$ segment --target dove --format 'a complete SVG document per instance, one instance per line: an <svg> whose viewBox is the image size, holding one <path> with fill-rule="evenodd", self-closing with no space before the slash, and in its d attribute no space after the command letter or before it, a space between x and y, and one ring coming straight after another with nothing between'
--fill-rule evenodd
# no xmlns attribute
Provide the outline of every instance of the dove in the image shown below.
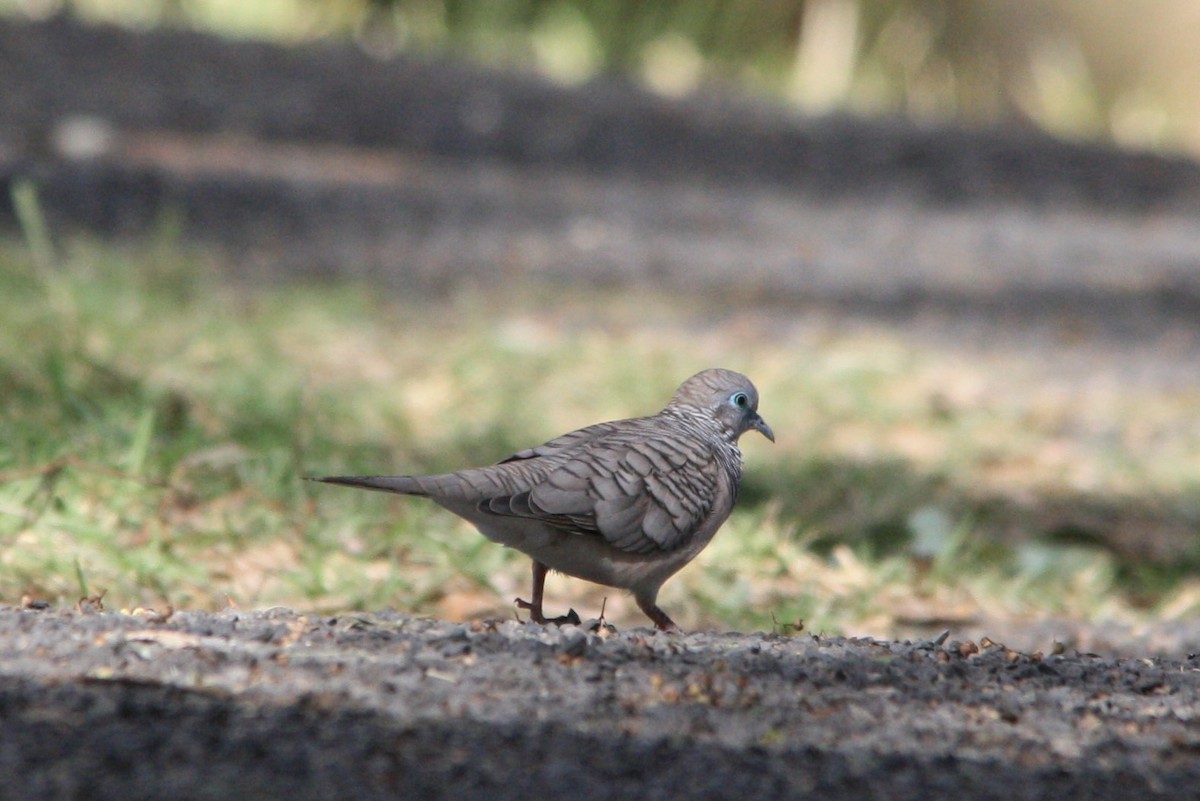
<svg viewBox="0 0 1200 801"><path fill-rule="evenodd" d="M728 369L707 369L685 380L665 407L656 415L594 424L519 452L495 464L436 475L410 476L329 476L310 479L326 483L427 498L473 524L489 540L519 550L533 559L532 598L514 601L535 623L579 623L575 610L562 617L547 619L543 611L544 581L549 570L631 592L639 607L660 631L679 630L675 623L656 603L661 585L704 549L735 507L742 473L741 435L753 429L774 443L774 432L758 413L759 392L746 376Z"/></svg>

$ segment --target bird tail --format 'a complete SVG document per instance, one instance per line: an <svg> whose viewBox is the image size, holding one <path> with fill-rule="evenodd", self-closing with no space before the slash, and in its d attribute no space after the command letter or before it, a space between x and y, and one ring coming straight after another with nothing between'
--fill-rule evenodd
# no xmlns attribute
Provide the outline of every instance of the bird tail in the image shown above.
<svg viewBox="0 0 1200 801"><path fill-rule="evenodd" d="M416 477L406 476L329 476L327 477L309 477L307 480L366 489L400 494L424 496L428 494Z"/></svg>

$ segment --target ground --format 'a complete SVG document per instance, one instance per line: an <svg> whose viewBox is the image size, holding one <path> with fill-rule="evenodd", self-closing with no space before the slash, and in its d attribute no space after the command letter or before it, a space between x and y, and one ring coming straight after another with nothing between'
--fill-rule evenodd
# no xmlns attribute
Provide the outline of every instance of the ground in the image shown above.
<svg viewBox="0 0 1200 801"><path fill-rule="evenodd" d="M90 610L0 609L0 730L0 762L8 776L5 797L181 798L282 797L624 798L963 798L1048 799L1074 794L1097 799L1186 797L1200 779L1196 718L1200 713L1200 657L1141 659L1073 653L1019 653L997 643L942 639L920 642L728 633L662 634L645 628L618 632L596 621L558 629L513 621L457 624L390 613L313 618L285 610L156 616L101 612Z"/></svg>

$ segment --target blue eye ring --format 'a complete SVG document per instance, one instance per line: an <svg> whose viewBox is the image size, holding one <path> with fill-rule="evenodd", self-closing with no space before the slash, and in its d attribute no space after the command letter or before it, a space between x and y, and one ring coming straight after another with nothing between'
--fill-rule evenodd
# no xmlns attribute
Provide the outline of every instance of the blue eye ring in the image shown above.
<svg viewBox="0 0 1200 801"><path fill-rule="evenodd" d="M730 398L730 402L739 409L745 409L749 408L750 402L749 396L744 392L739 391L733 394Z"/></svg>

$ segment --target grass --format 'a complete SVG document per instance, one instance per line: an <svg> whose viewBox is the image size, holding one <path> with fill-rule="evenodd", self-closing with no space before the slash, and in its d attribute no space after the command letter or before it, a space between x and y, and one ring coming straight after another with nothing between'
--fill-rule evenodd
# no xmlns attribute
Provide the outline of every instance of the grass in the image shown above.
<svg viewBox="0 0 1200 801"><path fill-rule="evenodd" d="M465 288L445 298L389 299L362 285L239 286L168 238L126 249L76 239L57 246L40 234L36 213L26 205L27 242L0 241L0 387L0 601L17 604L24 597L66 604L102 592L109 607L199 608L287 606L324 613L389 607L455 618L512 615L511 598L527 592L527 559L495 545L431 504L302 482L306 474L433 471L486 462L589 422L656 411L681 379L708 365L732 366L754 376L780 444L747 437L748 474L741 504L713 546L665 587L660 601L684 626L787 630L799 620L810 630L889 634L911 624L1048 616L1128 620L1191 615L1199 608L1193 491L1200 483L1200 434L1191 420L1194 397L1116 387L1087 401L1015 390L1022 377L954 350L911 342L890 329L644 292L581 293L525 286L489 294ZM570 604L593 616L604 602L617 623L644 624L623 593L552 576L548 609ZM1186 533L1170 560L1134 559L1109 535L1123 519ZM1157 447L1171 431L1169 452Z"/></svg>

